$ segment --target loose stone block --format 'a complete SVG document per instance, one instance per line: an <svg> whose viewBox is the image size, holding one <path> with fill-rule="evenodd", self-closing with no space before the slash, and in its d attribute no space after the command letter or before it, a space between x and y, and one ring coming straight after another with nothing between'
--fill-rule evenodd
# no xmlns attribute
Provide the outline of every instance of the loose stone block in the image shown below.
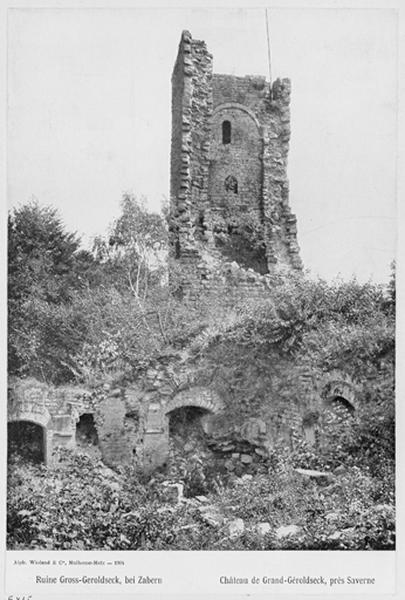
<svg viewBox="0 0 405 600"><path fill-rule="evenodd" d="M287 526L282 526L278 528L275 532L277 539L281 539L286 537L289 536L295 536L299 534L301 530L301 528L296 525L289 525Z"/></svg>
<svg viewBox="0 0 405 600"><path fill-rule="evenodd" d="M245 530L245 526L244 522L241 518L237 518L229 523L228 525L228 529L229 535L231 538L236 538L240 536Z"/></svg>
<svg viewBox="0 0 405 600"><path fill-rule="evenodd" d="M271 529L271 527L270 523L266 522L261 522L263 523L258 523L256 526L256 530L257 534L261 537L263 537L269 533L270 533Z"/></svg>

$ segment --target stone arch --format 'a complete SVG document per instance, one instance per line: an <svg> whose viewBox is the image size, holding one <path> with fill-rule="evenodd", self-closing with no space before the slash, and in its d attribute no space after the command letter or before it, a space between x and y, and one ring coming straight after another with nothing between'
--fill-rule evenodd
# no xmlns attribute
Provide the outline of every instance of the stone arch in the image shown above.
<svg viewBox="0 0 405 600"><path fill-rule="evenodd" d="M258 120L252 110L247 107L246 106L236 102L230 102L228 103L224 103L216 107L213 112L213 116L215 116L222 111L232 109L237 109L242 111L249 115L254 122L259 132L262 131Z"/></svg>
<svg viewBox="0 0 405 600"><path fill-rule="evenodd" d="M146 471L150 471L165 464L169 455L169 430L171 413L176 410L184 408L187 409L193 408L202 409L207 412L208 416L221 413L224 409L224 405L218 394L214 391L206 388L198 387L194 387L180 391L171 398L162 406L157 400L150 403L146 414L143 447L144 467Z"/></svg>
<svg viewBox="0 0 405 600"><path fill-rule="evenodd" d="M23 407L20 408L18 404L17 404L12 413L9 414L8 418L8 422L20 421L24 421L31 422L35 424L39 425L45 429L47 429L49 425L51 418L48 410L45 407L40 413L35 410L28 410Z"/></svg>
<svg viewBox="0 0 405 600"><path fill-rule="evenodd" d="M213 414L217 414L223 411L224 407L223 403L218 394L215 392L206 388L195 387L193 388L181 391L172 398L166 405L164 411L165 415L168 415L173 410L184 407L195 407L204 409Z"/></svg>
<svg viewBox="0 0 405 600"><path fill-rule="evenodd" d="M322 387L321 396L326 407L330 407L336 401L347 406L352 413L358 408L358 404L356 388L351 379L346 375L339 373L332 373L324 382Z"/></svg>

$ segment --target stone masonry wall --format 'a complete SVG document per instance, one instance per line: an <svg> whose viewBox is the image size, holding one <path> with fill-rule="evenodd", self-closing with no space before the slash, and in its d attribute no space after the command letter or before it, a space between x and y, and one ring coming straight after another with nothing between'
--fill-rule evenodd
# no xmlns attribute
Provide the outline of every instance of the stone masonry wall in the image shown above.
<svg viewBox="0 0 405 600"><path fill-rule="evenodd" d="M291 212L289 204L289 188L287 174L287 162L290 134L290 101L291 85L288 79L277 80L273 83L271 96L267 100L267 105L271 108L260 115L263 123L263 205L267 254L269 264L275 265L279 264L296 269L302 268L297 239L296 217Z"/></svg>
<svg viewBox="0 0 405 600"><path fill-rule="evenodd" d="M183 294L196 295L208 287L215 294L215 284L219 294L223 292L221 277L211 276L210 284L200 280L201 274L200 263L213 263L216 271L218 261L238 263L243 269L251 268L261 274L278 269L302 269L296 237L296 218L291 212L288 200L287 160L290 131L289 119L290 83L287 79L275 81L271 88L263 77L240 77L212 74L212 59L204 42L192 39L190 32L183 32L172 78L171 204L169 221L171 281L176 270L175 263L180 267L181 289ZM225 120L231 124L231 143L223 143L222 127ZM256 292L259 286L253 285L252 292ZM206 261L207 252L212 259Z"/></svg>
<svg viewBox="0 0 405 600"><path fill-rule="evenodd" d="M289 79L276 80L271 88L264 78L251 76L241 77L213 74L213 97L214 115L229 119L234 127L236 136L243 120L250 118L250 122L256 124L256 129L260 138L260 147L254 148L245 132L242 133L249 160L239 160L240 149L236 139L230 148L235 166L240 178L251 177L251 162L254 157L260 158L262 166L259 177L255 173L255 178L259 183L256 200L260 207L268 269L272 270L275 265L298 269L302 268L296 237L296 219L289 208L288 195L287 161L290 135L290 112L289 108L291 87ZM218 124L214 123L214 137L218 129ZM218 170L218 165L214 163L214 168Z"/></svg>
<svg viewBox="0 0 405 600"><path fill-rule="evenodd" d="M92 414L98 437L100 450L104 461L110 465L131 463L142 440L142 421L138 398L131 388L124 391L119 389L109 389L108 385L94 391L75 386L56 387L39 382L33 379L9 381L8 421L28 421L40 425L44 430L46 441L46 462L52 461L52 453L57 447L76 448L76 427L81 415ZM138 452L140 461L142 456Z"/></svg>
<svg viewBox="0 0 405 600"><path fill-rule="evenodd" d="M184 407L194 407L205 410L212 435L222 437L230 428L238 435L245 430L251 420L260 419L265 425L265 445L270 448L280 438L291 445L293 432L306 434L304 418L309 402L302 402L299 407L294 403L277 402L277 390L269 390L269 397L259 414L251 414L247 421L233 423L229 416L231 398L222 397L216 389L215 381L206 381L202 364L191 364L179 357L164 357L148 369L142 380L125 388L112 388L107 384L92 390L71 386L57 388L31 379L9 381L8 422L27 421L41 425L43 432L45 463L53 462L53 452L59 447L74 449L76 445L76 427L82 414L93 414L101 458L109 466L130 464L148 472L166 463L169 453L169 424L171 411ZM356 399L358 385L339 372L332 372L321 381L312 383L304 395L311 398L311 408L316 411L329 407L336 397L345 399L355 410L359 407Z"/></svg>
<svg viewBox="0 0 405 600"><path fill-rule="evenodd" d="M216 247L220 249L223 256L246 267L251 267L262 273L268 272L265 250L263 232L262 183L262 158L263 144L259 124L253 116L234 103L228 103L215 109L211 122L210 167L209 172L209 194L210 202L207 223L214 235ZM230 122L231 132L231 143L223 144L222 123ZM247 233L241 236L241 229Z"/></svg>
<svg viewBox="0 0 405 600"><path fill-rule="evenodd" d="M209 123L212 110L211 78L212 74L212 58L206 49L205 43L193 40L188 32L183 32L179 48L179 52L172 76L172 135L171 158L171 214L169 226L172 253L177 258L186 258L195 254L196 227L199 230L199 214L207 203L208 177Z"/></svg>

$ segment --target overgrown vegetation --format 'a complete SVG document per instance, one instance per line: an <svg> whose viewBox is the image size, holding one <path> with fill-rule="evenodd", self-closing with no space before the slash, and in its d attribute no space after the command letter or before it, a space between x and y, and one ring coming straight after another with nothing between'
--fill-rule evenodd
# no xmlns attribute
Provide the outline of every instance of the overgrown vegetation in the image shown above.
<svg viewBox="0 0 405 600"><path fill-rule="evenodd" d="M252 478L221 478L210 461L200 467L201 473L196 473L196 463L190 462L186 471L182 473L183 480L195 483L196 477L201 478L197 490L201 493L201 482L207 479L205 500L221 517L216 524L208 522L198 499L190 498L176 505L169 504L162 493L161 475L146 483L139 474L124 467L115 473L93 458L79 453L74 454L64 453L56 469L15 461L10 470L8 517L8 547L16 549L40 549L205 550L238 549L242 550L281 549L393 549L395 544L395 512L389 494L376 490L374 478L355 467L351 467L325 487L303 479L292 470L289 456L282 452L275 464L267 466ZM230 535L227 522L237 518L244 519L245 529L237 539ZM297 526L298 534L279 539L275 533L279 527L291 523ZM263 522L270 523L269 532L263 536L257 534L257 525Z"/></svg>
<svg viewBox="0 0 405 600"><path fill-rule="evenodd" d="M9 218L9 375L35 378L52 384L77 383L91 385L105 381L133 381L162 355L171 356L183 350L201 385L213 385L226 403L229 422L239 424L252 415L265 419L290 403L304 408L306 419L322 432L311 446L297 430L289 445L277 439L269 456L237 473L224 467L224 463L212 454L201 460L197 453L186 454L151 481L127 467L114 474L93 457L63 453L59 467L46 469L15 458L10 462L8 521L9 548L118 549L390 549L394 547L395 408L394 399L395 284L393 275L389 287L354 280L329 283L299 275L273 276L271 299L228 308L218 300L216 304L179 302L168 291L165 262L166 230L162 217L148 214L139 200L125 196L121 215L105 239L97 238L92 252L81 250L77 236L66 232L54 210L32 203L14 211ZM327 372L344 372L353 382L359 382L358 407L353 416L333 409L320 412L307 388L318 384ZM188 500L174 507L165 500L160 483L167 478L184 483ZM216 525L208 524L195 497L202 494L221 516ZM318 469L331 474L325 484L298 475L295 469ZM237 538L228 534L228 521L243 518L246 527ZM294 524L298 529L294 536L276 537L277 528ZM269 523L269 532L260 536L255 528L259 522Z"/></svg>

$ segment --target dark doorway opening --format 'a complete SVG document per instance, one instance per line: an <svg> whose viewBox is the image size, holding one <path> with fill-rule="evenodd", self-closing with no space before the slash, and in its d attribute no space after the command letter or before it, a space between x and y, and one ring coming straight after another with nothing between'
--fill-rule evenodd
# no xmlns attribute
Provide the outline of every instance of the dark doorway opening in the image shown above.
<svg viewBox="0 0 405 600"><path fill-rule="evenodd" d="M207 437L202 424L202 418L210 412L200 407L187 406L174 409L168 414L169 420L169 429L170 443L171 447L177 451L182 455L193 454L207 451Z"/></svg>
<svg viewBox="0 0 405 600"><path fill-rule="evenodd" d="M81 415L79 420L76 426L76 442L77 446L84 448L98 445L98 436L97 431L95 426L94 417L92 413L86 413Z"/></svg>
<svg viewBox="0 0 405 600"><path fill-rule="evenodd" d="M45 430L41 425L28 421L14 421L8 423L8 457L9 461L13 455L17 455L30 462L39 463L45 463Z"/></svg>
<svg viewBox="0 0 405 600"><path fill-rule="evenodd" d="M208 444L208 438L203 427L203 418L211 412L199 407L187 406L175 409L168 413L169 423L169 458L167 466L167 476L176 478L180 475L184 483L184 497L192 497L206 494L209 488L204 467L212 456L212 452Z"/></svg>
<svg viewBox="0 0 405 600"><path fill-rule="evenodd" d="M201 418L209 412L207 410L199 407L185 406L187 407L182 407L172 410L169 414L169 434L172 436L176 436L187 437L190 432L199 431L199 430L203 431L201 423Z"/></svg>

